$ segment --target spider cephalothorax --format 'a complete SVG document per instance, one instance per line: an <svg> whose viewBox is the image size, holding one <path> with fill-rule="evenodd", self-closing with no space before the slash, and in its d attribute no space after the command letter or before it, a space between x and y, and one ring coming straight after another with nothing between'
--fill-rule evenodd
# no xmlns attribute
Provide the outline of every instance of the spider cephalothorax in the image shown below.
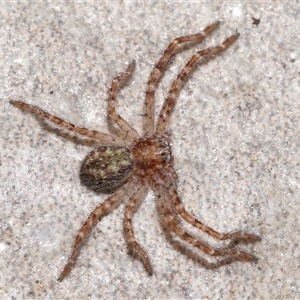
<svg viewBox="0 0 300 300"><path fill-rule="evenodd" d="M148 176L154 176L158 172L169 164L172 157L170 145L168 141L163 136L157 135L151 135L147 134L146 137L141 138L134 140L131 147L131 151L133 158L135 169L139 176L143 177Z"/></svg>
<svg viewBox="0 0 300 300"><path fill-rule="evenodd" d="M115 192L92 212L77 234L72 254L69 259L59 278L60 281L70 272L78 257L81 248L92 228L107 214L124 202L125 206L124 221L126 238L129 248L139 256L146 270L149 274L153 273L149 258L146 252L135 239L132 221L135 212L141 199L145 197L149 189L153 189L158 199L161 211L160 215L162 220L171 233L210 256L224 258L216 262L216 267L238 260L244 262L258 260L255 256L240 250L236 245L240 241L251 243L261 240L258 236L241 232L222 234L212 229L195 218L185 210L177 193L177 175L173 166L173 158L169 142L169 135L166 131L176 100L177 95L184 82L195 67L201 58L218 54L226 49L238 38L239 34L237 33L226 39L221 45L196 52L178 75L172 84L168 95L162 107L155 126L155 114L154 97L157 86L169 61L185 43L197 43L215 30L219 23L217 22L207 27L202 33L177 38L171 42L152 71L148 81L145 101L144 134L142 138L116 111L116 95L122 83L129 79L134 69L135 63L131 63L125 72L113 79L108 99L108 115L119 128L118 136L78 127L38 108L20 101L10 101L13 105L44 118L79 135L87 137L98 141L101 146L90 152L83 162L80 173L81 182L88 187L97 192ZM184 230L180 223L180 218L220 241L231 240L230 244L223 248L216 249L196 238Z"/></svg>

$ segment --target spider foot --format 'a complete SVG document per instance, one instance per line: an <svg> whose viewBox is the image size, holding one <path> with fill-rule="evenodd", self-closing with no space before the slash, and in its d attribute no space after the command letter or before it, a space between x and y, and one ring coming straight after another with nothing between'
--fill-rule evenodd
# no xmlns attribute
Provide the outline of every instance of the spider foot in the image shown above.
<svg viewBox="0 0 300 300"><path fill-rule="evenodd" d="M259 259L255 256L246 252L239 250L241 249L235 248L231 248L224 249L226 248L220 248L222 249L215 250L211 250L208 254L212 256L224 256L231 257L235 260L241 261L244 262L257 262L258 260Z"/></svg>
<svg viewBox="0 0 300 300"><path fill-rule="evenodd" d="M153 272L152 269L150 270L145 270L147 271L149 276L153 276Z"/></svg>
<svg viewBox="0 0 300 300"><path fill-rule="evenodd" d="M64 268L59 277L57 280L59 282L61 282L69 273L74 264L73 262L69 262Z"/></svg>
<svg viewBox="0 0 300 300"><path fill-rule="evenodd" d="M238 260L244 262L252 262L257 263L258 259L257 257L251 254L244 252L240 251L239 255L237 257Z"/></svg>
<svg viewBox="0 0 300 300"><path fill-rule="evenodd" d="M248 243L254 243L260 241L261 241L261 237L254 235L246 233L236 232L234 233L229 235L228 238L232 239L234 242L235 243L241 243L239 242Z"/></svg>
<svg viewBox="0 0 300 300"><path fill-rule="evenodd" d="M143 265L146 272L147 272L149 276L152 276L153 274L153 270L151 266L150 261L145 251L140 248L136 247L136 249L130 249L129 253L130 252L133 256L135 256L140 259Z"/></svg>
<svg viewBox="0 0 300 300"><path fill-rule="evenodd" d="M154 275L153 274L153 272L149 259L147 258L145 259L143 259L143 264L146 271L149 275L150 276Z"/></svg>

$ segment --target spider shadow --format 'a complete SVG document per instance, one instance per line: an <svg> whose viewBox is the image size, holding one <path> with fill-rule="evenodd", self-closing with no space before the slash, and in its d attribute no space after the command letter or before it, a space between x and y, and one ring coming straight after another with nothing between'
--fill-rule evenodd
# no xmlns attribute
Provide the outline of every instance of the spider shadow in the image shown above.
<svg viewBox="0 0 300 300"><path fill-rule="evenodd" d="M189 259L195 263L200 265L204 268L208 270L215 270L223 266L227 265L240 260L236 257L214 258L217 261L212 262L200 255L196 252L198 250L193 250L187 247L185 243L174 238L171 233L167 226L165 221L163 218L163 214L161 211L158 201L156 201L156 208L158 212L158 218L162 229L163 235L164 233L166 239L172 246L176 250L181 253ZM227 244L226 248L230 249L243 242L233 239ZM176 215L175 220L178 224L182 223L178 216Z"/></svg>
<svg viewBox="0 0 300 300"><path fill-rule="evenodd" d="M107 128L109 133L113 135L118 137L122 136L121 133L122 135L122 130L118 127L108 114L107 113L106 120ZM130 125L131 127L131 124Z"/></svg>
<svg viewBox="0 0 300 300"><path fill-rule="evenodd" d="M176 55L188 50L189 50L199 44L199 42L194 41L190 41L180 45L176 51L169 60L163 70L162 69L163 75L157 80L156 84L157 88L161 81L164 76L164 74L169 67L173 64ZM196 70L199 66L199 65L203 66L207 65L210 61L221 55L221 53L216 53L218 54L203 56L202 58L183 80L182 85L183 86L185 85L187 81L191 78ZM109 114L107 114L107 127L110 133L114 134L112 135L120 136L120 133L122 133L122 130L116 126L115 122L110 118ZM128 85L128 81L132 80L132 75L131 78L127 81L123 82L120 87L120 90ZM199 50L196 50L188 60L188 61L198 52L202 51L203 49ZM188 62L185 62L185 64L183 68L182 67L179 73L173 75L178 76L181 71L185 68ZM144 113L140 114L137 115L141 116L144 116ZM112 88L108 88L109 92ZM142 136L146 133L144 132L143 132ZM160 50L163 52L164 54L164 50ZM153 65L153 68L155 68L155 65ZM147 82L147 87L148 85L148 80ZM204 49L208 49L210 48L206 48ZM129 121L130 127L131 125Z"/></svg>
<svg viewBox="0 0 300 300"><path fill-rule="evenodd" d="M80 145L93 148L101 146L97 140L94 140L90 138L84 138L83 136L74 134L66 130L62 130L61 127L59 127L53 126L46 121L42 120L44 119L37 118L42 128L48 132L55 135L63 138L63 139L73 143L76 145Z"/></svg>
<svg viewBox="0 0 300 300"><path fill-rule="evenodd" d="M127 253L132 259L137 261L142 262L140 254L138 253L130 246L128 242L127 243ZM141 205L144 201L149 191L148 189L148 192L145 193L144 197L141 197L135 206L134 209L133 215L138 211ZM124 228L123 232L125 239L126 242L127 240L127 238L125 230L125 226L122 228ZM126 196L129 198L130 198L128 195ZM126 203L125 201L125 205L126 207ZM124 218L124 222L125 224L125 220Z"/></svg>

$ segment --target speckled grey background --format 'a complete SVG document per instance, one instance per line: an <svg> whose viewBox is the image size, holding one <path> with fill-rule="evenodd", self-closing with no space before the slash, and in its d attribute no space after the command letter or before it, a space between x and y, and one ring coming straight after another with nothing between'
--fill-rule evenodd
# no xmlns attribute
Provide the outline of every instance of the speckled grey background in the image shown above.
<svg viewBox="0 0 300 300"><path fill-rule="evenodd" d="M117 1L106 2L96 3L0 3L0 120L1 124L0 185L0 299L7 299L156 299L298 299L300 294L299 268L300 262L299 211L300 207L299 148L300 87L299 82L300 56L300 3L219 1L213 4L201 2L156 3ZM106 196L96 195L80 185L78 174L81 162L90 149L89 144L43 124L33 117L11 106L8 99L19 99L38 106L78 125L107 132L106 99L111 79L125 68L132 59L136 59L137 66L132 79L119 95L119 112L141 133L141 117L144 93L149 72L163 50L174 37L197 32L216 20L221 20L221 27L203 43L178 55L169 69L157 93L157 112L166 95L171 81L196 49L218 44L237 29L241 35L238 41L222 55L199 66L181 92L172 120L173 148L179 179L179 193L187 209L200 219L221 232L241 230L258 234L262 237L261 243L242 247L260 258L257 264L236 263L214 270L209 270L175 250L168 241L159 224L153 194L149 194L133 221L137 238L148 251L155 273L152 278L146 274L141 263L128 255L123 235L123 206L102 220L94 230L70 275L60 284L56 280L70 253L75 234L90 213ZM198 238L205 236L187 226ZM260 24L254 26L252 17L260 19ZM208 239L214 245L220 244Z"/></svg>

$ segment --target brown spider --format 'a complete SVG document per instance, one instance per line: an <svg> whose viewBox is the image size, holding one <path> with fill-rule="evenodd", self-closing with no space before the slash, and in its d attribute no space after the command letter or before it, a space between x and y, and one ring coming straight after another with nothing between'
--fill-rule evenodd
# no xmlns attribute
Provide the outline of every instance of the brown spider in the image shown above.
<svg viewBox="0 0 300 300"><path fill-rule="evenodd" d="M125 72L113 79L108 100L108 116L117 124L120 129L118 136L110 135L93 130L78 127L46 112L34 106L18 101L10 101L10 103L21 109L34 114L80 135L96 140L101 146L90 152L83 162L80 172L81 183L96 192L114 192L111 196L96 208L90 215L79 231L76 237L73 251L58 280L62 280L70 271L76 261L83 243L88 237L92 229L100 220L128 198L125 207L125 233L130 249L140 257L146 271L151 275L153 271L147 253L135 239L132 223L132 219L140 201L145 197L150 188L154 190L157 195L161 211L161 217L170 232L209 255L215 257L219 256L227 258L227 262L238 260L244 262L257 261L256 257L240 250L234 246L238 241L253 243L260 240L259 236L241 232L222 234L217 232L196 219L186 211L177 193L177 175L173 166L173 158L170 146L170 135L166 130L170 117L175 105L178 92L189 75L202 57L218 54L226 49L238 38L239 34L237 33L228 38L219 46L196 52L178 75L172 86L159 114L156 126L154 120L155 113L154 104L154 95L158 84L168 63L184 43L198 43L217 28L219 21L205 28L202 33L176 38L169 45L152 71L148 81L145 102L144 136L140 137L137 131L128 124L116 111L116 95L121 85L129 79L135 67L135 62L131 63ZM233 242L225 248L216 249L197 239L185 231L180 224L179 216L187 222L218 240L229 240Z"/></svg>

